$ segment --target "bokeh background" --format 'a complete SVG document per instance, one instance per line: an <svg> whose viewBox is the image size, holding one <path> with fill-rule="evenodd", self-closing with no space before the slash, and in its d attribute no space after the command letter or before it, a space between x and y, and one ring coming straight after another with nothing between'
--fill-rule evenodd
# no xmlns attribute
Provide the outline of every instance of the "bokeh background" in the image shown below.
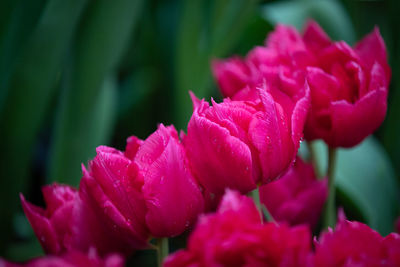
<svg viewBox="0 0 400 267"><path fill-rule="evenodd" d="M390 90L388 115L384 123L374 136L355 149L339 152L338 204L343 205L349 217L365 221L384 235L393 230L394 219L399 215L400 133L400 21L398 1L312 0L286 1L222 0L0 0L0 256L19 261L42 255L41 248L21 210L18 193L23 192L28 199L36 204L43 204L40 188L43 184L58 182L78 186L81 175L81 163L86 164L95 154L95 147L104 143L123 150L127 136L135 135L143 139L156 129L157 123L172 124L184 131L192 110L188 89L200 97L221 99L210 71L210 62L213 58L230 56L236 54L244 56L253 46L262 44L268 32L278 23L292 24L300 30L308 17L316 19L332 38L353 44L377 25L380 29L387 46L393 74ZM154 255L145 251L130 262L145 262ZM325 162L323 145L319 144L320 162Z"/></svg>

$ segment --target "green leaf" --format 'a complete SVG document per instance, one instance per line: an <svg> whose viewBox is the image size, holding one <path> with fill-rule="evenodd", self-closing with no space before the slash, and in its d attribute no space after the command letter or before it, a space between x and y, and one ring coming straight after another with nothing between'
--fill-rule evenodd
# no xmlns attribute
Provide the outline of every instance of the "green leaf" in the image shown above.
<svg viewBox="0 0 400 267"><path fill-rule="evenodd" d="M335 183L337 188L344 197L349 200L351 205L355 205L358 209L362 218L364 218L366 223L384 235L393 231L394 221L400 213L400 198L399 185L395 177L393 168L390 163L388 156L382 146L373 137L369 137L362 143L356 147L351 149L339 149L337 156L337 165L335 171ZM326 174L327 152L327 146L321 141L316 141L315 146L320 169Z"/></svg>
<svg viewBox="0 0 400 267"><path fill-rule="evenodd" d="M201 0L185 0L183 6L183 14L180 23L180 28L178 31L176 51L176 66L175 77L176 89L174 93L174 110L175 122L179 128L184 126L190 115L191 105L186 91L191 90L198 92L199 81L201 74L200 73L204 63L204 52L200 51L200 42L202 31L203 5Z"/></svg>
<svg viewBox="0 0 400 267"><path fill-rule="evenodd" d="M10 78L8 89L0 119L0 138L2 142L2 152L0 156L0 177L1 203L8 203L0 206L0 222L2 230L0 248L12 233L11 228L11 221L12 215L19 203L18 192L23 191L28 182L27 176L33 148L37 135L44 118L46 110L55 91L55 87L62 63L86 1L78 0L67 1L59 0L48 1L42 16L37 25L21 51Z"/></svg>
<svg viewBox="0 0 400 267"><path fill-rule="evenodd" d="M218 2L223 2L224 4L223 12L219 11L221 7L215 9L216 13L218 11L219 16L219 20L215 23L215 27L211 29L211 55L216 56L225 56L229 51L236 43L241 35L243 31L250 22L254 15L254 11L256 7L257 0L239 0L235 1L216 1L216 6Z"/></svg>
<svg viewBox="0 0 400 267"><path fill-rule="evenodd" d="M240 55L244 56L253 48L258 45L262 46L269 32L273 30L273 26L267 21L263 18L259 12L255 12L251 17L248 24L243 31L237 46L235 49Z"/></svg>
<svg viewBox="0 0 400 267"><path fill-rule="evenodd" d="M266 4L264 5L262 9L265 19L274 23L280 23L293 25L300 31L307 19L312 18L317 21L333 40L344 40L351 44L355 42L355 32L349 16L339 1L333 0L304 0L302 1L282 1Z"/></svg>
<svg viewBox="0 0 400 267"><path fill-rule="evenodd" d="M8 92L8 84L16 64L16 60L22 49L23 49L30 45L27 41L31 36L43 11L44 1L42 0L22 1L24 0L2 0L0 3L0 113L3 108Z"/></svg>
<svg viewBox="0 0 400 267"><path fill-rule="evenodd" d="M81 176L80 164L86 162L95 155L95 147L107 143L113 125L110 121L114 114L115 97L109 96L116 93L116 88L109 88L111 83L105 80L117 67L123 53L129 43L132 31L141 9L143 1L118 0L119 1L99 0L91 2L79 32L74 48L71 53L71 61L66 72L64 91L60 99L60 108L56 117L56 123L53 144L51 149L49 171L48 175L50 180L76 185L78 184Z"/></svg>
<svg viewBox="0 0 400 267"><path fill-rule="evenodd" d="M148 136L149 132L154 130L157 124L157 117L159 116L154 115L154 100L160 92L156 90L157 86L163 87L164 84L160 85L160 75L155 67L144 67L136 70L127 77L120 87L119 103L118 108L118 119L116 129L118 136L114 136L113 143L125 148L127 136L134 134L139 137L144 137Z"/></svg>
<svg viewBox="0 0 400 267"><path fill-rule="evenodd" d="M21 262L28 261L34 258L42 256L46 256L45 255L41 246L39 242L36 237L32 237L28 240L26 240L22 242L16 242L9 244L5 253L6 258L11 261L16 261Z"/></svg>
<svg viewBox="0 0 400 267"><path fill-rule="evenodd" d="M54 170L59 172L52 181L78 186L81 176L81 164L86 162L95 155L95 148L100 145L105 143L110 137L112 132L116 113L117 87L115 79L111 76L103 81L103 85L99 88L98 93L92 100L90 107L86 107L85 113L83 113L70 125L65 124L59 125L61 128L58 133L58 143L53 144L57 150L54 154L56 160L52 160ZM62 95L62 99L70 99L70 88L67 84ZM67 117L64 114L64 119ZM69 103L65 103L67 106Z"/></svg>
<svg viewBox="0 0 400 267"><path fill-rule="evenodd" d="M391 156L394 165L397 171L397 177L400 181L400 124L398 119L400 112L400 36L397 27L400 23L400 16L398 16L399 1L389 1L389 3L385 3L387 13L385 12L380 13L385 17L385 22L389 24L386 29L389 31L385 36L384 28L380 25L379 25L388 48L388 52L390 63L392 70L392 78L390 83L388 103L388 111L386 119L384 122L383 133L383 141L386 149ZM364 16L365 22L369 17L369 13Z"/></svg>

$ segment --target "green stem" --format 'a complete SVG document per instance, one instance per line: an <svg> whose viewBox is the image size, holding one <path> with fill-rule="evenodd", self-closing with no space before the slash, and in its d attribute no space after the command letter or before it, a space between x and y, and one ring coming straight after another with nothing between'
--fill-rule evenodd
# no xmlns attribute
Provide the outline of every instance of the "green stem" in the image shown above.
<svg viewBox="0 0 400 267"><path fill-rule="evenodd" d="M163 263L163 260L167 257L169 253L169 249L168 238L159 238L158 237L156 247L157 245L157 253L158 267L162 267Z"/></svg>
<svg viewBox="0 0 400 267"><path fill-rule="evenodd" d="M316 158L315 143L311 141L308 141L306 142L309 153L309 160L313 166L314 172L317 178L321 178L322 175L321 174Z"/></svg>
<svg viewBox="0 0 400 267"><path fill-rule="evenodd" d="M334 148L329 147L329 157L327 174L328 178L328 186L329 190L327 202L326 201L325 208L324 219L323 224L325 228L329 227L333 227L336 223L336 219L335 198L335 183L334 181L335 175L334 171L336 163L336 149Z"/></svg>
<svg viewBox="0 0 400 267"><path fill-rule="evenodd" d="M253 200L256 206L258 211L259 211L261 221L263 221L263 216L262 209L260 201L259 192L259 188L257 185L257 188L250 192L249 195Z"/></svg>
<svg viewBox="0 0 400 267"><path fill-rule="evenodd" d="M275 220L271 214L268 210L266 206L263 203L262 206L262 210L263 214L267 221L268 222L275 222Z"/></svg>

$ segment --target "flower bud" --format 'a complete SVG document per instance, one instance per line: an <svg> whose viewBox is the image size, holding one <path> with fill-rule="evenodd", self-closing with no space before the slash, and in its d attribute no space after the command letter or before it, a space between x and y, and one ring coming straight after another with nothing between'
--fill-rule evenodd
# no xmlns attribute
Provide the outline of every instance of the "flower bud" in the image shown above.
<svg viewBox="0 0 400 267"><path fill-rule="evenodd" d="M42 187L44 199L47 205L46 209L36 206L26 201L21 194L22 205L25 213L35 233L45 252L49 254L63 254L64 252L74 250L86 253L91 247L95 247L100 254L104 255L111 252L120 252L126 254L130 254L131 250L118 236L114 235L92 208L88 202L81 198L81 194L71 186L54 184Z"/></svg>
<svg viewBox="0 0 400 267"><path fill-rule="evenodd" d="M142 141L135 137L129 137L125 153L109 147L97 147L97 155L91 163L88 171L84 170L84 176L82 180L88 200L92 200L93 206L104 218L112 226L123 236L130 240L133 247L144 248L150 236L161 237L170 237L180 234L190 226L204 209L204 200L199 186L190 171L184 149L178 138L176 130L172 126L166 127L161 124L156 132L149 136L146 140Z"/></svg>
<svg viewBox="0 0 400 267"><path fill-rule="evenodd" d="M152 235L159 237L166 237L179 235L186 229L194 223L198 216L204 209L204 198L197 183L190 170L188 160L183 146L180 142L176 131L173 126L166 127L161 124L156 132L145 140L138 150L134 160L137 164L141 173L144 178L144 184L142 188L142 193L145 200L147 210L146 215L146 223Z"/></svg>
<svg viewBox="0 0 400 267"><path fill-rule="evenodd" d="M257 184L265 184L279 177L290 165L294 159L298 149L309 104L309 94L297 95L293 98L283 94L273 88L267 88L257 90L257 97L255 101L233 101L226 99L221 103L212 102L212 106L203 100L193 98L194 106L194 111L188 126L188 132L183 141L194 173L201 184L210 192L214 194L223 194L226 187L246 193L256 188Z"/></svg>

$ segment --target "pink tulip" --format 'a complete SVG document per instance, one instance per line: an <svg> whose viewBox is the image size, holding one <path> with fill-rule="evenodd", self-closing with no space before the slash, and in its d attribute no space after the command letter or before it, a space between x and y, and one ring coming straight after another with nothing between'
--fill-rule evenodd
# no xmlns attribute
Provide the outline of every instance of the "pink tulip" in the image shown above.
<svg viewBox="0 0 400 267"><path fill-rule="evenodd" d="M307 224L312 228L316 226L320 217L328 192L326 179L318 181L315 175L312 165L306 163L298 156L293 166L278 180L266 185L260 187L260 200L267 208L275 220L289 223L290 225Z"/></svg>
<svg viewBox="0 0 400 267"><path fill-rule="evenodd" d="M42 190L47 207L46 209L38 207L26 201L21 194L22 205L26 215L35 233L45 252L51 254L60 254L72 250L78 250L86 253L90 247L96 247L101 255L111 252L120 252L129 254L130 250L123 242L110 232L103 222L87 204L73 187L54 184L48 186L44 186Z"/></svg>
<svg viewBox="0 0 400 267"><path fill-rule="evenodd" d="M204 266L217 266L221 267L226 266L312 266L311 241L311 236L307 227L303 226L291 228L285 225L280 225L273 223L261 224L261 218L252 200L235 192L228 190L223 199L216 214L202 216L188 240L188 246L185 250L181 250L169 256L164 263L164 267L195 266L201 267Z"/></svg>
<svg viewBox="0 0 400 267"><path fill-rule="evenodd" d="M304 77L308 80L311 91L311 111L308 116L305 131L305 136L307 140L322 139L331 147L351 147L356 145L378 128L384 119L386 112L388 88L391 72L387 62L387 56L384 42L377 28L352 48L344 42L332 42L323 30L314 21L310 21L307 25L303 35L299 34L295 28L290 26L278 25L275 31L268 36L265 46L254 48L245 59L235 58L224 61L214 61L212 69L223 94L237 100L254 100L255 88L266 81L270 86L284 92L296 92L302 87Z"/></svg>
<svg viewBox="0 0 400 267"><path fill-rule="evenodd" d="M38 239L46 253L57 254L65 250L69 245L67 240L71 238L68 237L71 227L72 222L74 218L73 214L80 202L77 191L72 187L53 184L55 185L46 186L42 188L43 195L47 206L46 210L36 206L26 201L22 194L20 196L24 211Z"/></svg>
<svg viewBox="0 0 400 267"><path fill-rule="evenodd" d="M147 208L146 221L152 235L161 237L166 236L174 236L180 234L191 225L194 223L198 215L204 210L204 200L200 188L190 170L188 160L183 146L180 142L176 131L173 126L165 127L161 124L156 132L146 139L142 145L138 150L134 160L138 164L140 171L144 178L144 184L142 190L143 195L145 199Z"/></svg>
<svg viewBox="0 0 400 267"><path fill-rule="evenodd" d="M5 267L124 267L124 261L122 257L116 254L108 255L103 259L99 257L94 249L91 249L87 254L79 251L70 251L60 256L46 256L34 259L26 263L22 264L13 263L0 259L0 266Z"/></svg>
<svg viewBox="0 0 400 267"><path fill-rule="evenodd" d="M199 186L190 171L185 152L179 141L176 131L173 126L166 127L161 124L156 132L143 141L135 137L129 138L125 153L109 147L98 147L96 157L90 163L88 171L84 170L84 175L81 186L85 188L87 199L92 200L93 206L109 224L119 231L121 235L137 243L140 247L144 247L150 236L161 237L168 237L180 234L190 226L204 209L204 200Z"/></svg>
<svg viewBox="0 0 400 267"><path fill-rule="evenodd" d="M292 98L293 95L298 94L304 95L304 81L305 77L304 66L314 65L315 61L312 56L308 55L305 45L301 37L295 28L281 25L278 25L275 31L268 36L265 46L257 46L249 52L245 59L235 57L225 60L214 60L212 64L213 73L224 96L237 100L254 100L255 92L255 88L261 87L264 82L270 87L278 90Z"/></svg>
<svg viewBox="0 0 400 267"><path fill-rule="evenodd" d="M212 102L212 106L203 100L198 100L193 95L194 109L193 114L188 125L188 132L183 141L194 173L201 184L211 193L219 195L227 188L238 190L242 193L246 193L256 188L256 184L265 184L275 179L287 169L294 159L298 149L308 108L309 101L307 87L303 95L299 93L291 98L287 95L265 85L266 88L257 90L257 96L255 101L233 101L226 99L221 103Z"/></svg>
<svg viewBox="0 0 400 267"><path fill-rule="evenodd" d="M321 266L328 267L353 266L400 266L400 235L393 233L384 238L378 233L370 228L366 225L359 222L352 222L345 220L340 220L334 231L330 230L321 234L320 238L316 242L315 263L317 267Z"/></svg>
<svg viewBox="0 0 400 267"><path fill-rule="evenodd" d="M96 149L97 155L89 164L89 170L82 166L83 174L80 186L80 193L83 199L91 208L114 235L128 243L131 250L136 249L144 248L148 246L149 234L148 229L145 223L145 215L146 211L144 198L141 193L141 188L143 183L143 179L138 173L137 165L123 155L123 153L115 149L109 147L101 146Z"/></svg>
<svg viewBox="0 0 400 267"><path fill-rule="evenodd" d="M249 85L253 84L252 74L253 70L251 65L249 66L241 59L237 57L234 57L225 61L215 60L212 63L212 69L217 81L223 95L227 97L231 97L235 95L239 91ZM258 73L254 73L255 75Z"/></svg>
<svg viewBox="0 0 400 267"><path fill-rule="evenodd" d="M315 44L314 52L317 56L319 66L307 68L307 78L310 84L312 100L312 109L305 128L305 135L307 139L321 138L332 147L351 147L356 145L378 128L384 120L386 114L388 87L390 79L390 69L387 63L386 49L382 38L377 28L352 48L344 42L319 42L320 36L324 34L315 23L310 23L305 32L306 44L311 42Z"/></svg>
<svg viewBox="0 0 400 267"><path fill-rule="evenodd" d="M392 264L392 266L400 266L400 234L396 233L391 233L383 239L382 246L383 244L383 249L385 252L385 257L387 261L388 262Z"/></svg>

